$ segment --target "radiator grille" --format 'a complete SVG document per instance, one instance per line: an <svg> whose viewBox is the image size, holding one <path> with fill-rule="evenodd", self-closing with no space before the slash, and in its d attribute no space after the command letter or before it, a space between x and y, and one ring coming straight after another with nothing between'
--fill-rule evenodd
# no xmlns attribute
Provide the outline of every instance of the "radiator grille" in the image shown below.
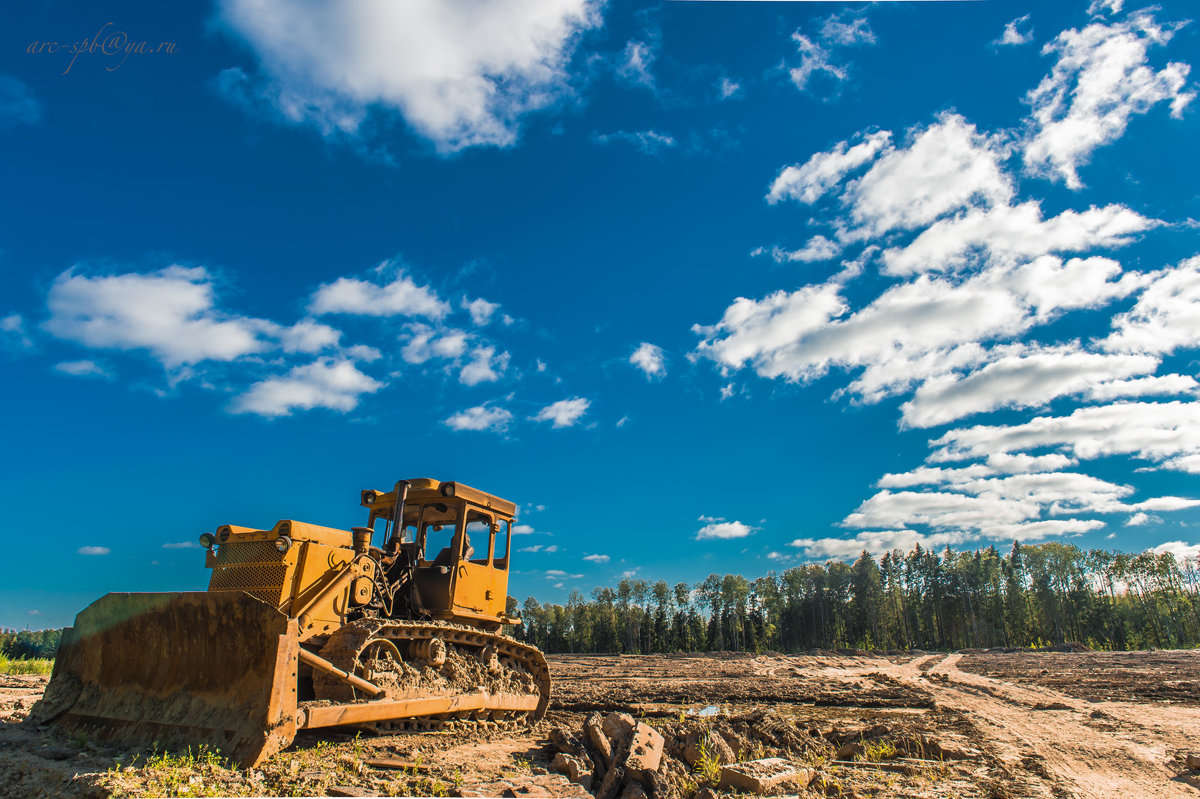
<svg viewBox="0 0 1200 799"><path fill-rule="evenodd" d="M279 552L271 541L222 544L217 548L216 559L209 585L209 591L222 591L233 590L246 592L272 605L278 606L282 600L283 586L287 573L287 568L283 561L283 553Z"/></svg>

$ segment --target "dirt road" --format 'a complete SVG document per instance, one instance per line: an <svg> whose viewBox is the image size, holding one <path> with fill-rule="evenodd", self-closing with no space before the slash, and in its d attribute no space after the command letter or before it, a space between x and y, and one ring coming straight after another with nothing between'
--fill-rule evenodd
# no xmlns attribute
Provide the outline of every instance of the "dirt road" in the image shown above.
<svg viewBox="0 0 1200 799"><path fill-rule="evenodd" d="M820 671L824 677L853 683L880 673L930 692L938 705L961 712L978 727L979 737L1018 781L1010 787L1017 795L1092 798L1156 796L1196 798L1197 787L1181 776L1186 770L1178 767L1178 758L1196 746L1200 720L1199 708L1114 701L1082 700L1043 686L1021 685L959 670L960 654L923 656L903 664L869 667L827 668Z"/></svg>

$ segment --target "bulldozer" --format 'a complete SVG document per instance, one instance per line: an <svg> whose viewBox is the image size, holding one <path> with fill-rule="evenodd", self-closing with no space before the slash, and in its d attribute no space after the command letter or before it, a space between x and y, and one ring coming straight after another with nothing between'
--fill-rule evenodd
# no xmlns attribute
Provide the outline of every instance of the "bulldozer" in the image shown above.
<svg viewBox="0 0 1200 799"><path fill-rule="evenodd" d="M459 483L423 478L398 481L392 491L363 490L360 504L369 510L366 526L343 530L283 519L267 530L226 524L199 537L211 574L207 592L110 593L88 606L64 632L47 689L28 717L31 724L56 724L72 732L119 743L165 747L208 745L243 767L253 767L290 745L299 731L348 726L381 733L458 726L515 726L543 718L550 700L551 680L543 653L504 634L503 627L520 623L506 608L514 503Z"/></svg>

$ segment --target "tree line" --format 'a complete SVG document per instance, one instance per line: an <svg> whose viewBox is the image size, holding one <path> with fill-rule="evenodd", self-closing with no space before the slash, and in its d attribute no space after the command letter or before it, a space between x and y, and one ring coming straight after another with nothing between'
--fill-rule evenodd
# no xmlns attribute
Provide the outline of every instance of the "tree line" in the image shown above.
<svg viewBox="0 0 1200 799"><path fill-rule="evenodd" d="M817 648L883 650L1030 647L1078 642L1095 649L1179 648L1200 645L1200 557L1180 562L1171 554L1087 551L1059 542L1025 545L1015 542L1007 555L992 547L975 551L893 550L879 559L865 551L853 564L837 561L799 566L751 580L736 574L714 574L695 584L623 578L615 587L597 586L589 599L574 590L564 606L526 598L517 637L551 653L654 653L722 650L794 652Z"/></svg>
<svg viewBox="0 0 1200 799"><path fill-rule="evenodd" d="M62 629L34 631L18 631L11 629L0 629L0 655L14 660L35 659L54 659L62 634Z"/></svg>

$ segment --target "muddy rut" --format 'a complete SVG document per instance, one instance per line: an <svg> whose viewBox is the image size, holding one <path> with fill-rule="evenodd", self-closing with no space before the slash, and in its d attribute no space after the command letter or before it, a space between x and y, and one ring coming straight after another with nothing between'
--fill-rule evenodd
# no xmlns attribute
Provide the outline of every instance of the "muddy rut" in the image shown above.
<svg viewBox="0 0 1200 799"><path fill-rule="evenodd" d="M873 663L860 667L832 667L821 670L822 677L858 682L879 674L930 692L939 705L966 714L973 721L992 752L1006 767L1015 780L1009 789L1018 795L1035 796L1095 798L1155 796L1196 798L1198 789L1180 777L1182 769L1170 767L1173 758L1195 746L1200 719L1199 708L1163 705L1152 708L1131 702L1082 700L1042 686L1023 685L959 670L960 654L924 656L902 664Z"/></svg>

